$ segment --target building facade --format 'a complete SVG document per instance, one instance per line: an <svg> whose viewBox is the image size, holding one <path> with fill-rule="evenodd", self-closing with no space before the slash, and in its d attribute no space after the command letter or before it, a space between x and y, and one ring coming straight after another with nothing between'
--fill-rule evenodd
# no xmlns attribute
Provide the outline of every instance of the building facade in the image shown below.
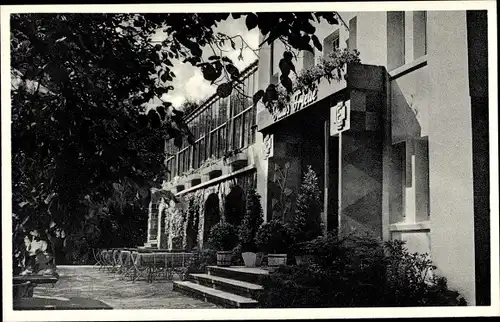
<svg viewBox="0 0 500 322"><path fill-rule="evenodd" d="M167 146L167 163L172 170L172 177L163 187L185 201L164 206L160 198L151 202L149 243L173 248L173 219L183 216L168 215L167 208L184 214L191 200L196 199L201 206L196 211L195 229L189 227L191 220L186 220L177 242L179 247L203 245L210 227L220 219L237 223L243 211L245 191L254 186L262 198L265 220L282 217L286 221L293 212L294 202L305 169L310 165L318 175L324 203L322 218L325 231L367 231L385 240L396 239L405 240L410 251L429 253L440 274L473 305L488 305L490 291L489 220L488 87L487 18L486 11L414 11L410 12L341 12L339 25L316 24L316 34L323 43L323 51L298 53L297 71L313 66L319 57L325 57L334 50L346 48L360 51L361 65L348 66L342 73L348 77L332 82L322 81L316 90L293 96L290 106L278 113L271 112L260 104L253 106L251 100L239 99L236 94L227 99L213 97L186 117L197 139L193 146L186 145L178 151ZM243 76L249 95L280 79L279 61L286 47L277 41L260 49L258 62L248 68ZM175 177L187 171L188 175L180 179Z"/></svg>

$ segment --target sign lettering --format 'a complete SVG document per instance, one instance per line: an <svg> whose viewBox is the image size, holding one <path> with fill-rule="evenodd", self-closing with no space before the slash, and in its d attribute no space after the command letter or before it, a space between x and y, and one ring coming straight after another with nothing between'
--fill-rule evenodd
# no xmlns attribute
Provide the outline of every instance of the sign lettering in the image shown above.
<svg viewBox="0 0 500 322"><path fill-rule="evenodd" d="M289 104L285 106L282 110L275 109L273 112L273 118L275 122L282 119L303 109L318 99L318 91L316 87L314 90L311 90L306 93L301 92L303 91L298 91L292 94L291 100Z"/></svg>

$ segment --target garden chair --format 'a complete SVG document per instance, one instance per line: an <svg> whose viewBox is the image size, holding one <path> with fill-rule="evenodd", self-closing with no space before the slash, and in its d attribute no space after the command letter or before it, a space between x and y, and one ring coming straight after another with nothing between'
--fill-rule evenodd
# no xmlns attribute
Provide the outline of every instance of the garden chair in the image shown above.
<svg viewBox="0 0 500 322"><path fill-rule="evenodd" d="M112 252L111 257L112 255L112 267L111 272L115 273L116 272L119 270L120 266L119 259L121 250L119 249L114 249Z"/></svg>
<svg viewBox="0 0 500 322"><path fill-rule="evenodd" d="M107 264L106 253L107 255L107 250L105 249L101 249L99 252L100 266L98 270L105 269Z"/></svg>
<svg viewBox="0 0 500 322"><path fill-rule="evenodd" d="M149 278L149 274L148 276L149 271L148 266L144 264L145 260L144 255L148 255L147 254L139 253L135 251L131 253L131 259L132 267L129 272L128 274L131 278L133 283L137 280L142 277Z"/></svg>
<svg viewBox="0 0 500 322"><path fill-rule="evenodd" d="M187 253L181 252L183 253L170 253L167 260L166 264L165 277L171 281L176 273L180 278L181 277L189 262L192 256L192 253Z"/></svg>
<svg viewBox="0 0 500 322"><path fill-rule="evenodd" d="M113 260L113 250L106 250L104 253L105 263L105 267L108 272L109 272L112 270L114 265Z"/></svg>
<svg viewBox="0 0 500 322"><path fill-rule="evenodd" d="M93 249L92 251L94 259L95 259L95 265L94 263L93 267L98 267L99 270L103 265L102 259L101 256L101 250L97 249Z"/></svg>

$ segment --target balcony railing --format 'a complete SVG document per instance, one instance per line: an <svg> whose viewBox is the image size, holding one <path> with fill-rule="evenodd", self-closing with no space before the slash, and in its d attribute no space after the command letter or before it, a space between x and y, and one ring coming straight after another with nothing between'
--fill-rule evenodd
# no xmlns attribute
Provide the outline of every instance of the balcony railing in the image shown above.
<svg viewBox="0 0 500 322"><path fill-rule="evenodd" d="M197 169L208 159L220 159L229 151L247 147L255 142L256 122L256 109L253 105L251 97L256 90L257 70L257 60L244 70L241 74L242 90L234 90L230 97L224 98L214 95L198 108L186 115L185 120L195 138L194 144L190 145L185 141L180 149L175 148L171 142L167 142L166 150L167 154L166 164L170 172L167 176L168 180L182 174L191 169Z"/></svg>

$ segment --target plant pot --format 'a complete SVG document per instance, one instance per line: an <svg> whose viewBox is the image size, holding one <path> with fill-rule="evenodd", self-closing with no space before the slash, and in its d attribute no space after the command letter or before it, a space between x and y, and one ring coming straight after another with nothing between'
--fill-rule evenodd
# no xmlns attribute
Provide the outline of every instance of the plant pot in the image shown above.
<svg viewBox="0 0 500 322"><path fill-rule="evenodd" d="M193 174L192 174L187 177L186 181L188 184L188 185L190 188L198 185L201 184L201 175L197 173Z"/></svg>
<svg viewBox="0 0 500 322"><path fill-rule="evenodd" d="M282 265L286 265L287 259L287 254L268 254L267 259L268 257L268 267L274 269Z"/></svg>
<svg viewBox="0 0 500 322"><path fill-rule="evenodd" d="M246 267L256 267L256 264L257 254L253 252L243 252L242 255L245 266Z"/></svg>
<svg viewBox="0 0 500 322"><path fill-rule="evenodd" d="M248 156L246 152L240 152L234 155L233 155L226 158L226 163L231 166L232 171L235 171L247 165L248 163Z"/></svg>
<svg viewBox="0 0 500 322"><path fill-rule="evenodd" d="M312 255L297 255L296 257L295 255L296 264L299 265L307 264L313 262L314 258L314 256Z"/></svg>
<svg viewBox="0 0 500 322"><path fill-rule="evenodd" d="M232 258L232 251L217 251L217 266L226 267L231 266Z"/></svg>
<svg viewBox="0 0 500 322"><path fill-rule="evenodd" d="M203 177L203 181L209 181L213 179L222 175L222 171L219 165L215 165L203 169L202 171L201 169L201 173Z"/></svg>
<svg viewBox="0 0 500 322"><path fill-rule="evenodd" d="M262 258L263 260L264 254L261 252L257 252L256 255L256 260L255 265L256 267L260 267L262 263Z"/></svg>

